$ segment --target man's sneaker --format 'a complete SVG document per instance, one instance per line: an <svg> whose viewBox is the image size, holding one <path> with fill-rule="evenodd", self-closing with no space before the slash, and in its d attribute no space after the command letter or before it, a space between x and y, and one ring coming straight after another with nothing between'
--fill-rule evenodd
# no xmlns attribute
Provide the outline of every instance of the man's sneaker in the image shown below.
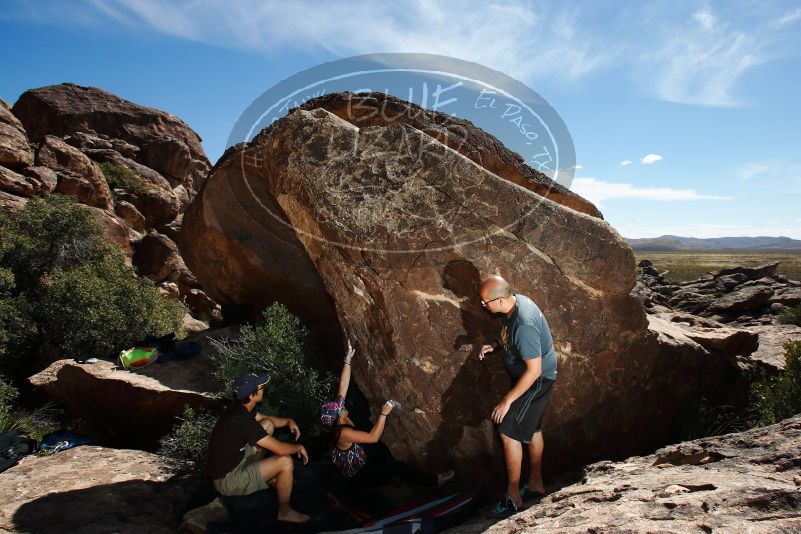
<svg viewBox="0 0 801 534"><path fill-rule="evenodd" d="M520 495L524 502L538 502L544 498L547 494L529 490L527 484L520 487Z"/></svg>
<svg viewBox="0 0 801 534"><path fill-rule="evenodd" d="M488 514L488 518L499 519L504 519L518 512L518 508L508 496L505 496L493 506Z"/></svg>

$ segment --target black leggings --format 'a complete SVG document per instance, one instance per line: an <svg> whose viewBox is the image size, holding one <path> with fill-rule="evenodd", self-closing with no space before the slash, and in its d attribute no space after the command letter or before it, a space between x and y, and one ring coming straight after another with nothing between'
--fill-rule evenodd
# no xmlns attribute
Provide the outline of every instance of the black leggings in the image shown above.
<svg viewBox="0 0 801 534"><path fill-rule="evenodd" d="M404 463L393 459L377 458L373 459L368 455L367 462L350 481L354 486L363 489L372 488L386 484L393 479L400 479L405 485L432 487L436 486L437 480L436 476L423 473L416 470Z"/></svg>

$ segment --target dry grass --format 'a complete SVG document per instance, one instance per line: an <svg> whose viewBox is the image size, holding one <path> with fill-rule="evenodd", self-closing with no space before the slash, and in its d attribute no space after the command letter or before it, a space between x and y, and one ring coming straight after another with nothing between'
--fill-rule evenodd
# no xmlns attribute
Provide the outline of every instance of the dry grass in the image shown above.
<svg viewBox="0 0 801 534"><path fill-rule="evenodd" d="M635 253L636 260L650 259L658 270L668 270L666 277L674 281L683 281L695 279L709 271L739 266L753 267L778 261L780 262L777 272L795 280L801 280L801 252L789 252L785 251L769 252L737 251L715 252L698 251L664 252L651 252L643 251Z"/></svg>

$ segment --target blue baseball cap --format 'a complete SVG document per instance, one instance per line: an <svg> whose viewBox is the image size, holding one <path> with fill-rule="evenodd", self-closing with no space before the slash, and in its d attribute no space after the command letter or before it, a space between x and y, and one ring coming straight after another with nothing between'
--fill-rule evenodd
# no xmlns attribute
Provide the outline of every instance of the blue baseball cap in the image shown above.
<svg viewBox="0 0 801 534"><path fill-rule="evenodd" d="M269 382L270 378L269 374L256 375L251 373L252 374L239 375L233 382L233 389L238 400L243 401L256 392L260 386L266 385Z"/></svg>

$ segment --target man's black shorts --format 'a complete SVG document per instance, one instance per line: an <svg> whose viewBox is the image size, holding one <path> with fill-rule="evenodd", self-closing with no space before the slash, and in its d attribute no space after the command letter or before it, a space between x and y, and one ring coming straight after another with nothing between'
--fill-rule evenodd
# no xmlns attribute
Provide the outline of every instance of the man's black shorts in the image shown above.
<svg viewBox="0 0 801 534"><path fill-rule="evenodd" d="M536 432L540 431L544 410L547 404L554 381L546 378L539 378L529 390L511 404L510 408L498 428L499 432L514 440L524 443L529 443Z"/></svg>

